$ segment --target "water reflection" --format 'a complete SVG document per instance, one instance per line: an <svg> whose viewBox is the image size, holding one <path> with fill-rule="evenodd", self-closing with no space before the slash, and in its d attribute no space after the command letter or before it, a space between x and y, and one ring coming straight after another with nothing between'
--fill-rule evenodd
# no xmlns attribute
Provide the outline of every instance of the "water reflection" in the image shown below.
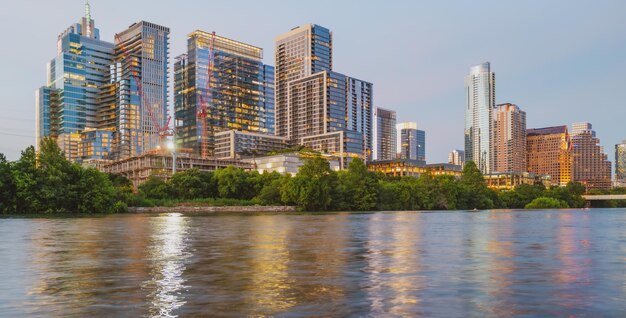
<svg viewBox="0 0 626 318"><path fill-rule="evenodd" d="M422 289L423 282L420 273L421 269L420 258L422 252L419 245L422 222L412 214L404 214L400 213L391 215L387 214L374 215L369 222L366 259L368 265L362 270L368 275L364 287L367 293L370 305L370 311L374 316L379 316L391 314L401 316L414 315L419 312L418 305L420 301L416 294Z"/></svg>
<svg viewBox="0 0 626 318"><path fill-rule="evenodd" d="M188 219L177 213L172 213L165 216L151 218L150 222L153 230L152 237L147 253L147 258L152 268L150 280L144 283L143 288L147 290L151 305L149 311L151 317L176 317L173 312L185 304L183 290L187 287L183 276L186 266L186 261L190 255L187 249Z"/></svg>
<svg viewBox="0 0 626 318"><path fill-rule="evenodd" d="M451 213L411 213L187 216L178 214L109 216L100 218L60 219L0 220L0 259L4 268L0 273L0 317L36 316L83 317L95 316L132 317L220 316L235 317L293 316L300 317L390 316L485 317L509 316L532 317L559 316L626 317L626 256L626 210L596 210L592 212L570 211Z"/></svg>

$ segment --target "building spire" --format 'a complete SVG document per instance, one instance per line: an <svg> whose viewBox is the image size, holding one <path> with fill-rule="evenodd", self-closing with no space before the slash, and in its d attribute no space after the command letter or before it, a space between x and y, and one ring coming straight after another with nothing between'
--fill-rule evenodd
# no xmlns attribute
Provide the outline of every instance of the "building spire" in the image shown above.
<svg viewBox="0 0 626 318"><path fill-rule="evenodd" d="M86 0L85 7L85 16L86 26L85 24L86 34L89 38L90 37L92 36L91 23L91 16L89 0Z"/></svg>

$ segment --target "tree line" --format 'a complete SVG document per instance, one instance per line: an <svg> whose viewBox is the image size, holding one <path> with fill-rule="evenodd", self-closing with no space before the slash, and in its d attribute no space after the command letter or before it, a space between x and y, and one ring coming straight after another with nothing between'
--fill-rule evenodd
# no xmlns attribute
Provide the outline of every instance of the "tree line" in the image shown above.
<svg viewBox="0 0 626 318"><path fill-rule="evenodd" d="M247 171L232 166L212 172L192 169L177 173L167 180L153 176L133 193L131 182L122 176L106 174L92 168L85 168L66 160L62 152L52 139L44 139L37 154L32 146L23 151L20 159L10 163L0 154L0 214L75 213L112 213L126 211L128 206L166 206L186 204L209 205L293 205L304 211L373 211L410 210L463 210L505 208L581 208L585 203L581 196L585 190L579 183L571 183L564 187L545 187L541 184L519 186L510 191L495 191L488 188L482 174L473 162L468 162L465 166L461 177L426 173L418 177L386 177L381 174L369 171L363 161L357 158L351 160L346 170L334 171L326 160L319 156L304 159L304 163L296 175Z"/></svg>

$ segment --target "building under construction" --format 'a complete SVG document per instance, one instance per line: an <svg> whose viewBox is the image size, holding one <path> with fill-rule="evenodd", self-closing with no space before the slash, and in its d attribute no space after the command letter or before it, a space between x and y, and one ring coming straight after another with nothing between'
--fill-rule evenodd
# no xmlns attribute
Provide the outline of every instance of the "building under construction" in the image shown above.
<svg viewBox="0 0 626 318"><path fill-rule="evenodd" d="M175 168L173 163L174 157L171 153L157 152L152 152L138 156L130 157L114 161L97 161L91 162L91 165L103 172L122 175L131 181L135 190L140 185L148 180L152 176L156 176L167 180L172 176L174 169L178 172L195 168L204 171L213 171L230 166L240 167L246 170L250 170L254 167L252 163L238 160L227 160L212 158L205 159L192 155L188 153L176 154L175 163Z"/></svg>

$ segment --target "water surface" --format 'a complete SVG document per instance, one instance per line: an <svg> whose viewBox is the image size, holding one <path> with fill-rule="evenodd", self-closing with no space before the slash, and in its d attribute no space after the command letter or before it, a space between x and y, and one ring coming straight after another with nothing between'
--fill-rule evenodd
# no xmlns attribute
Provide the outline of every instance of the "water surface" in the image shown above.
<svg viewBox="0 0 626 318"><path fill-rule="evenodd" d="M408 212L356 214L246 215L190 216L178 214L144 215L117 215L102 217L70 219L0 219L0 316L75 316L79 317L200 316L280 316L296 317L395 316L463 317L626 316L626 210L621 209L555 211L501 211L470 213L456 212L424 213Z"/></svg>

